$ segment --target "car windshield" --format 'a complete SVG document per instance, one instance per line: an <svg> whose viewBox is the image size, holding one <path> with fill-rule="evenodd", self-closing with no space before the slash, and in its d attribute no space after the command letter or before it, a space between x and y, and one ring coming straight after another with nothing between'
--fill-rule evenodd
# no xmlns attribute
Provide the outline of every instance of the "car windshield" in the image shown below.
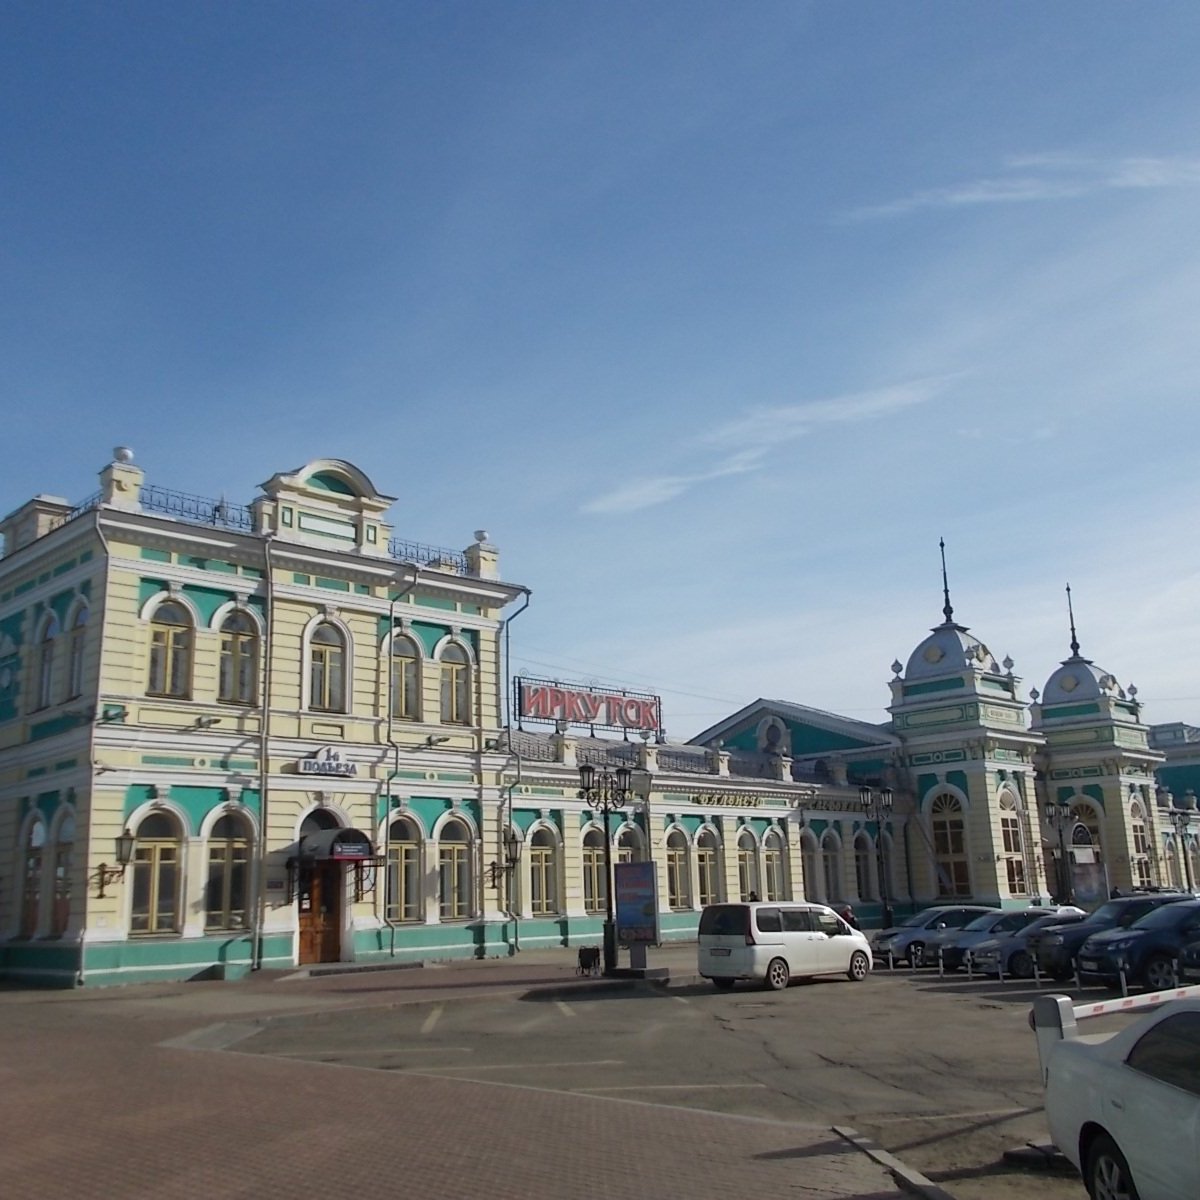
<svg viewBox="0 0 1200 1200"><path fill-rule="evenodd" d="M1086 923L1092 923L1115 922L1120 918L1126 906L1111 902L1103 905L1090 914L1086 919Z"/></svg>
<svg viewBox="0 0 1200 1200"><path fill-rule="evenodd" d="M1000 918L1001 914L993 913L986 913L975 918L964 926L964 931L971 931L988 930Z"/></svg>
<svg viewBox="0 0 1200 1200"><path fill-rule="evenodd" d="M1131 929L1169 929L1181 924L1200 911L1200 905L1183 903L1185 904L1167 904L1159 907L1144 915L1131 925Z"/></svg>
<svg viewBox="0 0 1200 1200"><path fill-rule="evenodd" d="M938 914L938 910L930 910L926 909L913 915L900 922L898 928L917 928L925 925Z"/></svg>

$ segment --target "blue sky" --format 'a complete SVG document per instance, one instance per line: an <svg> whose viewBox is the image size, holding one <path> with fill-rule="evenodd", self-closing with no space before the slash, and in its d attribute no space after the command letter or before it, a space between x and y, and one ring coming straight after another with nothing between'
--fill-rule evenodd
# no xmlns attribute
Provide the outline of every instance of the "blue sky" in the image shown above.
<svg viewBox="0 0 1200 1200"><path fill-rule="evenodd" d="M1083 651L1140 692L1149 720L1200 719L1200 568L1195 538L1200 214L1200 6L1188 3L493 3L7 3L0 11L0 380L6 412L5 512L38 491L83 498L115 443L129 443L154 483L248 500L261 480L320 455L351 459L392 495L398 535L461 548L482 525L501 547L504 576L533 588L534 604L511 631L518 670L662 691L669 734L686 737L761 694L882 721L890 670L941 617L938 536L946 536L956 615L1038 688L1068 648L1063 584L1072 583Z"/></svg>

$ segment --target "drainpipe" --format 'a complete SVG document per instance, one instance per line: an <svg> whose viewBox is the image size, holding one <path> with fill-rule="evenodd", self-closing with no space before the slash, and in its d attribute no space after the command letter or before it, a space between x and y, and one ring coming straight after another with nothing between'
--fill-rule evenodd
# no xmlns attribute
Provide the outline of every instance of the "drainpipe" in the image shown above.
<svg viewBox="0 0 1200 1200"><path fill-rule="evenodd" d="M511 660L510 629L512 622L528 608L531 600L531 592L529 588L521 587L525 599L521 607L505 620L504 629L505 685L505 710L506 720L505 727L509 732L511 741L512 718L511 707Z"/></svg>
<svg viewBox="0 0 1200 1200"><path fill-rule="evenodd" d="M261 970L263 963L263 933L266 915L266 877L269 795L269 721L271 709L271 687L273 675L272 641L274 624L274 596L272 550L275 534L267 534L264 543L266 603L264 614L265 630L262 655L259 754L259 804L260 814L256 861L257 893L251 939L251 971Z"/></svg>
<svg viewBox="0 0 1200 1200"><path fill-rule="evenodd" d="M396 922L388 917L386 900L388 881L391 819L390 788L399 771L399 747L394 738L393 719L394 703L393 672L391 668L392 641L394 637L397 603L416 588L419 578L419 569L414 563L412 579L409 584L392 598L389 605L388 661L386 665L387 691L387 742L392 752L392 767L383 784L385 805L383 848L384 878L384 902L380 910L378 884L375 893L376 912L390 930L389 956L395 958Z"/></svg>
<svg viewBox="0 0 1200 1200"><path fill-rule="evenodd" d="M86 924L88 897L88 859L92 844L91 831L95 800L96 758L96 735L97 723L101 719L100 704L100 685L103 672L103 631L107 605L107 590L111 572L111 549L102 528L100 507L95 511L95 531L104 555L104 570L103 585L100 591L101 607L100 620L95 624L101 632L101 657L96 685L96 703L90 724L88 739L88 818L86 826L77 820L77 838L82 825L86 831L86 852L84 858L83 921L79 930L80 959L76 979L77 985L82 986L84 982L84 956L86 948ZM124 820L121 824L124 830Z"/></svg>
<svg viewBox="0 0 1200 1200"><path fill-rule="evenodd" d="M520 938L519 931L520 917L513 904L513 878L516 868L515 863L511 869L505 871L504 895L505 905L503 910L513 923L513 941L514 953L520 953ZM516 762L516 777L507 789L504 828L512 828L513 820L513 795L515 788L522 783L522 761L520 753L513 748L510 729L508 737L510 760ZM502 844L501 853L505 855L505 861L507 866L506 851ZM502 832L501 840L503 844L504 837Z"/></svg>
<svg viewBox="0 0 1200 1200"><path fill-rule="evenodd" d="M505 728L507 747L511 760L516 762L516 777L508 786L497 856L497 861L503 861L507 868L507 858L504 843L504 829L512 827L514 790L522 781L522 761L520 753L514 748L512 728L511 661L511 647L510 630L512 622L530 606L531 590L522 586L523 604L505 620L504 628ZM503 913L512 921L514 953L520 953L519 929L520 917L513 906L513 881L512 872L516 869L515 864L511 871L505 870L504 899Z"/></svg>

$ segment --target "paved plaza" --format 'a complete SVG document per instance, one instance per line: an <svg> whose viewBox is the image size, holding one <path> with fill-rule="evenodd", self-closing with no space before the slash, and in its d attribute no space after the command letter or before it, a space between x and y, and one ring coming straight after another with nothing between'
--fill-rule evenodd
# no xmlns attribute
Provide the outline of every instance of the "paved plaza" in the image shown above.
<svg viewBox="0 0 1200 1200"><path fill-rule="evenodd" d="M1069 1176L1017 1174L997 1166L1003 1148L1044 1136L1027 994L923 976L877 974L862 985L827 980L774 994L745 989L723 994L689 978L694 948L662 951L674 977L669 988L577 978L571 952L538 952L510 960L304 979L262 976L240 983L181 983L73 993L0 992L6 1196L243 1197L314 1187L334 1196L547 1197L747 1196L763 1192L804 1197L893 1198L904 1194L891 1170L890 1150L935 1197L1039 1196L1044 1200L1083 1200L1083 1187Z"/></svg>

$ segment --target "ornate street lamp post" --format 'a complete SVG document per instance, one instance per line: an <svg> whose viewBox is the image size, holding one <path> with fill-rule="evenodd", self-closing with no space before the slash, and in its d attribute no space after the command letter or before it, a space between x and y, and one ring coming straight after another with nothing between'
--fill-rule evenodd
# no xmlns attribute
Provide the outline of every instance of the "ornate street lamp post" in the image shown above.
<svg viewBox="0 0 1200 1200"><path fill-rule="evenodd" d="M890 900L890 893L888 876L888 865L885 861L883 846L883 822L890 817L893 806L893 794L890 788L884 787L877 793L864 784L859 791L859 798L866 817L876 823L876 845L877 867L881 905L881 914L882 928L887 929L893 925L893 912Z"/></svg>
<svg viewBox="0 0 1200 1200"><path fill-rule="evenodd" d="M1067 856L1065 831L1071 818L1070 804L1066 801L1047 800L1044 805L1043 812L1046 822L1057 829L1058 841L1059 904L1070 905L1074 903L1073 881Z"/></svg>
<svg viewBox="0 0 1200 1200"><path fill-rule="evenodd" d="M580 796L592 810L602 813L604 842L605 912L603 938L603 968L605 976L615 974L617 955L612 873L610 815L623 809L633 800L634 794L631 788L632 772L630 768L622 766L611 772L607 769L597 770L593 764L585 763L579 766Z"/></svg>
<svg viewBox="0 0 1200 1200"><path fill-rule="evenodd" d="M1176 845L1183 864L1186 881L1186 891L1193 891L1193 879L1189 857L1187 839L1190 823L1191 812L1185 808L1173 807L1167 810L1167 814L1176 832Z"/></svg>

